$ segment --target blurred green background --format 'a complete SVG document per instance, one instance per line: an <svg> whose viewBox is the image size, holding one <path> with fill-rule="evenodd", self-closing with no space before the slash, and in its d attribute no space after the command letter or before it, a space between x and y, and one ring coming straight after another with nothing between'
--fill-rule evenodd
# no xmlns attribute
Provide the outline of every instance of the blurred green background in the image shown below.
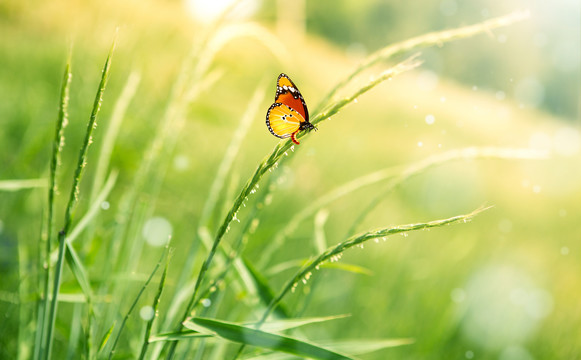
<svg viewBox="0 0 581 360"><path fill-rule="evenodd" d="M289 301L313 291L304 316L348 314L352 317L306 329L306 336L313 341L413 337L413 344L364 355L363 359L576 359L581 355L581 149L580 82L581 42L580 5L577 0L443 1L263 1L242 1L227 23L254 22L272 33L273 38L240 37L220 50L211 66L223 75L188 106L185 127L177 135L176 149L162 161L169 166L151 215L170 225L174 249L169 278L176 279L194 236L198 218L223 154L256 88L266 86L267 94L236 159L228 186L232 191L223 195L226 206L277 141L265 128L263 115L272 101L277 74L287 72L300 89L310 109L365 56L386 45L425 33L475 23L519 9L530 9L531 19L474 37L422 50L423 66L377 87L321 126L302 142L294 158L276 171L280 183L243 255L259 263L262 249L291 216L328 191L356 177L391 166L409 164L446 150L474 146L524 147L551 151L549 160L508 161L494 160L462 161L442 165L408 181L387 196L358 230L439 219L466 213L484 204L495 206L469 223L398 237L347 252L341 262L360 265L371 272L365 275L330 269L317 274L316 288L301 287ZM81 194L79 214L87 210L93 159L103 139L101 129L111 117L115 101L132 71L141 74L141 81L122 124L111 162L121 176L108 200L110 207L99 214L100 224L92 244L110 241L119 198L127 192L163 113L181 63L205 32L213 31L209 22L229 1L17 1L0 2L0 180L46 178L57 111L59 88L69 46L73 42L70 118L60 178L61 189L68 189L102 66L117 26L120 30L110 83L107 89ZM0 357L11 358L23 351L15 334L27 326L19 318L19 285L24 277L36 277L34 266L46 203L46 188L0 192L0 289L1 293ZM350 222L383 187L375 184L332 204L324 230L328 245L341 241ZM312 219L307 220L268 262L272 265L315 254ZM160 249L146 244L136 267L146 275L158 257ZM87 263L98 269L107 260L96 251L85 254ZM223 306L216 317L236 322L244 316ZM291 273L285 272L268 278L272 288L279 289ZM60 341L66 344L66 323L59 324ZM231 290L226 295L226 305L242 295ZM65 286L74 289L74 280L65 270ZM63 208L68 190L63 190L57 204ZM226 210L216 209L216 219L221 219ZM32 302L36 289L25 289ZM364 73L353 86L366 82ZM57 227L63 216L57 209Z"/></svg>

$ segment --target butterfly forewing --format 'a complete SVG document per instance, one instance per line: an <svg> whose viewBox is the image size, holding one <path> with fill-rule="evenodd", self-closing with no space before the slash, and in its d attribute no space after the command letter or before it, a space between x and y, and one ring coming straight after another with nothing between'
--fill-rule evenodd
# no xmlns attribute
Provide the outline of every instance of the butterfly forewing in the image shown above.
<svg viewBox="0 0 581 360"><path fill-rule="evenodd" d="M308 110L306 104L302 95L298 89L292 81L286 74L283 73L279 75L277 82L277 88L275 98L275 103L280 103L284 104L300 113L304 120L308 122L309 118Z"/></svg>
<svg viewBox="0 0 581 360"><path fill-rule="evenodd" d="M272 104L268 111L267 116L266 123L270 132L274 135L280 138L287 138L299 130L301 123L305 122L304 117L297 111L285 104L277 102Z"/></svg>

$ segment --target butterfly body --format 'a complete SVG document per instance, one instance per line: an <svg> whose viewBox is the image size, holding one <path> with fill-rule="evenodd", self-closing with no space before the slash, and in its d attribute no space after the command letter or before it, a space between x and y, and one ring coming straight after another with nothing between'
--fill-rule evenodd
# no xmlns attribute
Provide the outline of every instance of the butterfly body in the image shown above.
<svg viewBox="0 0 581 360"><path fill-rule="evenodd" d="M277 80L277 85L275 97L275 101L268 110L266 118L266 124L270 132L275 136L281 138L290 138L295 144L299 144L296 136L299 131L309 131L317 128L309 122L309 116L307 106L301 93L288 76L284 74L280 74Z"/></svg>

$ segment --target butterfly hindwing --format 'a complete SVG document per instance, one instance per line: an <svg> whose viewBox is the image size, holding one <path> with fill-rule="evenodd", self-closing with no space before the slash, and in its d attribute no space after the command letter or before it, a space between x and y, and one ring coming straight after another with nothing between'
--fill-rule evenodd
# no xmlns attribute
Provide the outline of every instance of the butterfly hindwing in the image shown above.
<svg viewBox="0 0 581 360"><path fill-rule="evenodd" d="M285 104L276 101L269 109L267 113L266 123L269 130L272 134L280 138L287 138L301 129L301 123L305 122L304 117L299 112Z"/></svg>
<svg viewBox="0 0 581 360"><path fill-rule="evenodd" d="M309 118L308 110L306 104L302 95L296 86L289 77L285 73L281 73L277 80L277 87L275 97L275 103L280 103L284 104L300 113L305 121L308 122Z"/></svg>

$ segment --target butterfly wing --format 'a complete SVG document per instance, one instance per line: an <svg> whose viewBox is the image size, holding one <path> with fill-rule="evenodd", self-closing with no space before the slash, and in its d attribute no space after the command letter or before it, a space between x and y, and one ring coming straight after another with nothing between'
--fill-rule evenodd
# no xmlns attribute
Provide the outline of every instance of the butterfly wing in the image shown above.
<svg viewBox="0 0 581 360"><path fill-rule="evenodd" d="M277 80L277 86L275 98L275 103L280 103L284 104L300 113L305 121L308 122L309 118L308 110L306 104L302 95L296 86L289 77L285 73L281 73Z"/></svg>
<svg viewBox="0 0 581 360"><path fill-rule="evenodd" d="M270 132L277 137L282 138L286 138L291 137L291 135L299 131L301 124L305 122L304 117L299 112L285 104L276 102L277 103L272 104L267 113L266 124Z"/></svg>

